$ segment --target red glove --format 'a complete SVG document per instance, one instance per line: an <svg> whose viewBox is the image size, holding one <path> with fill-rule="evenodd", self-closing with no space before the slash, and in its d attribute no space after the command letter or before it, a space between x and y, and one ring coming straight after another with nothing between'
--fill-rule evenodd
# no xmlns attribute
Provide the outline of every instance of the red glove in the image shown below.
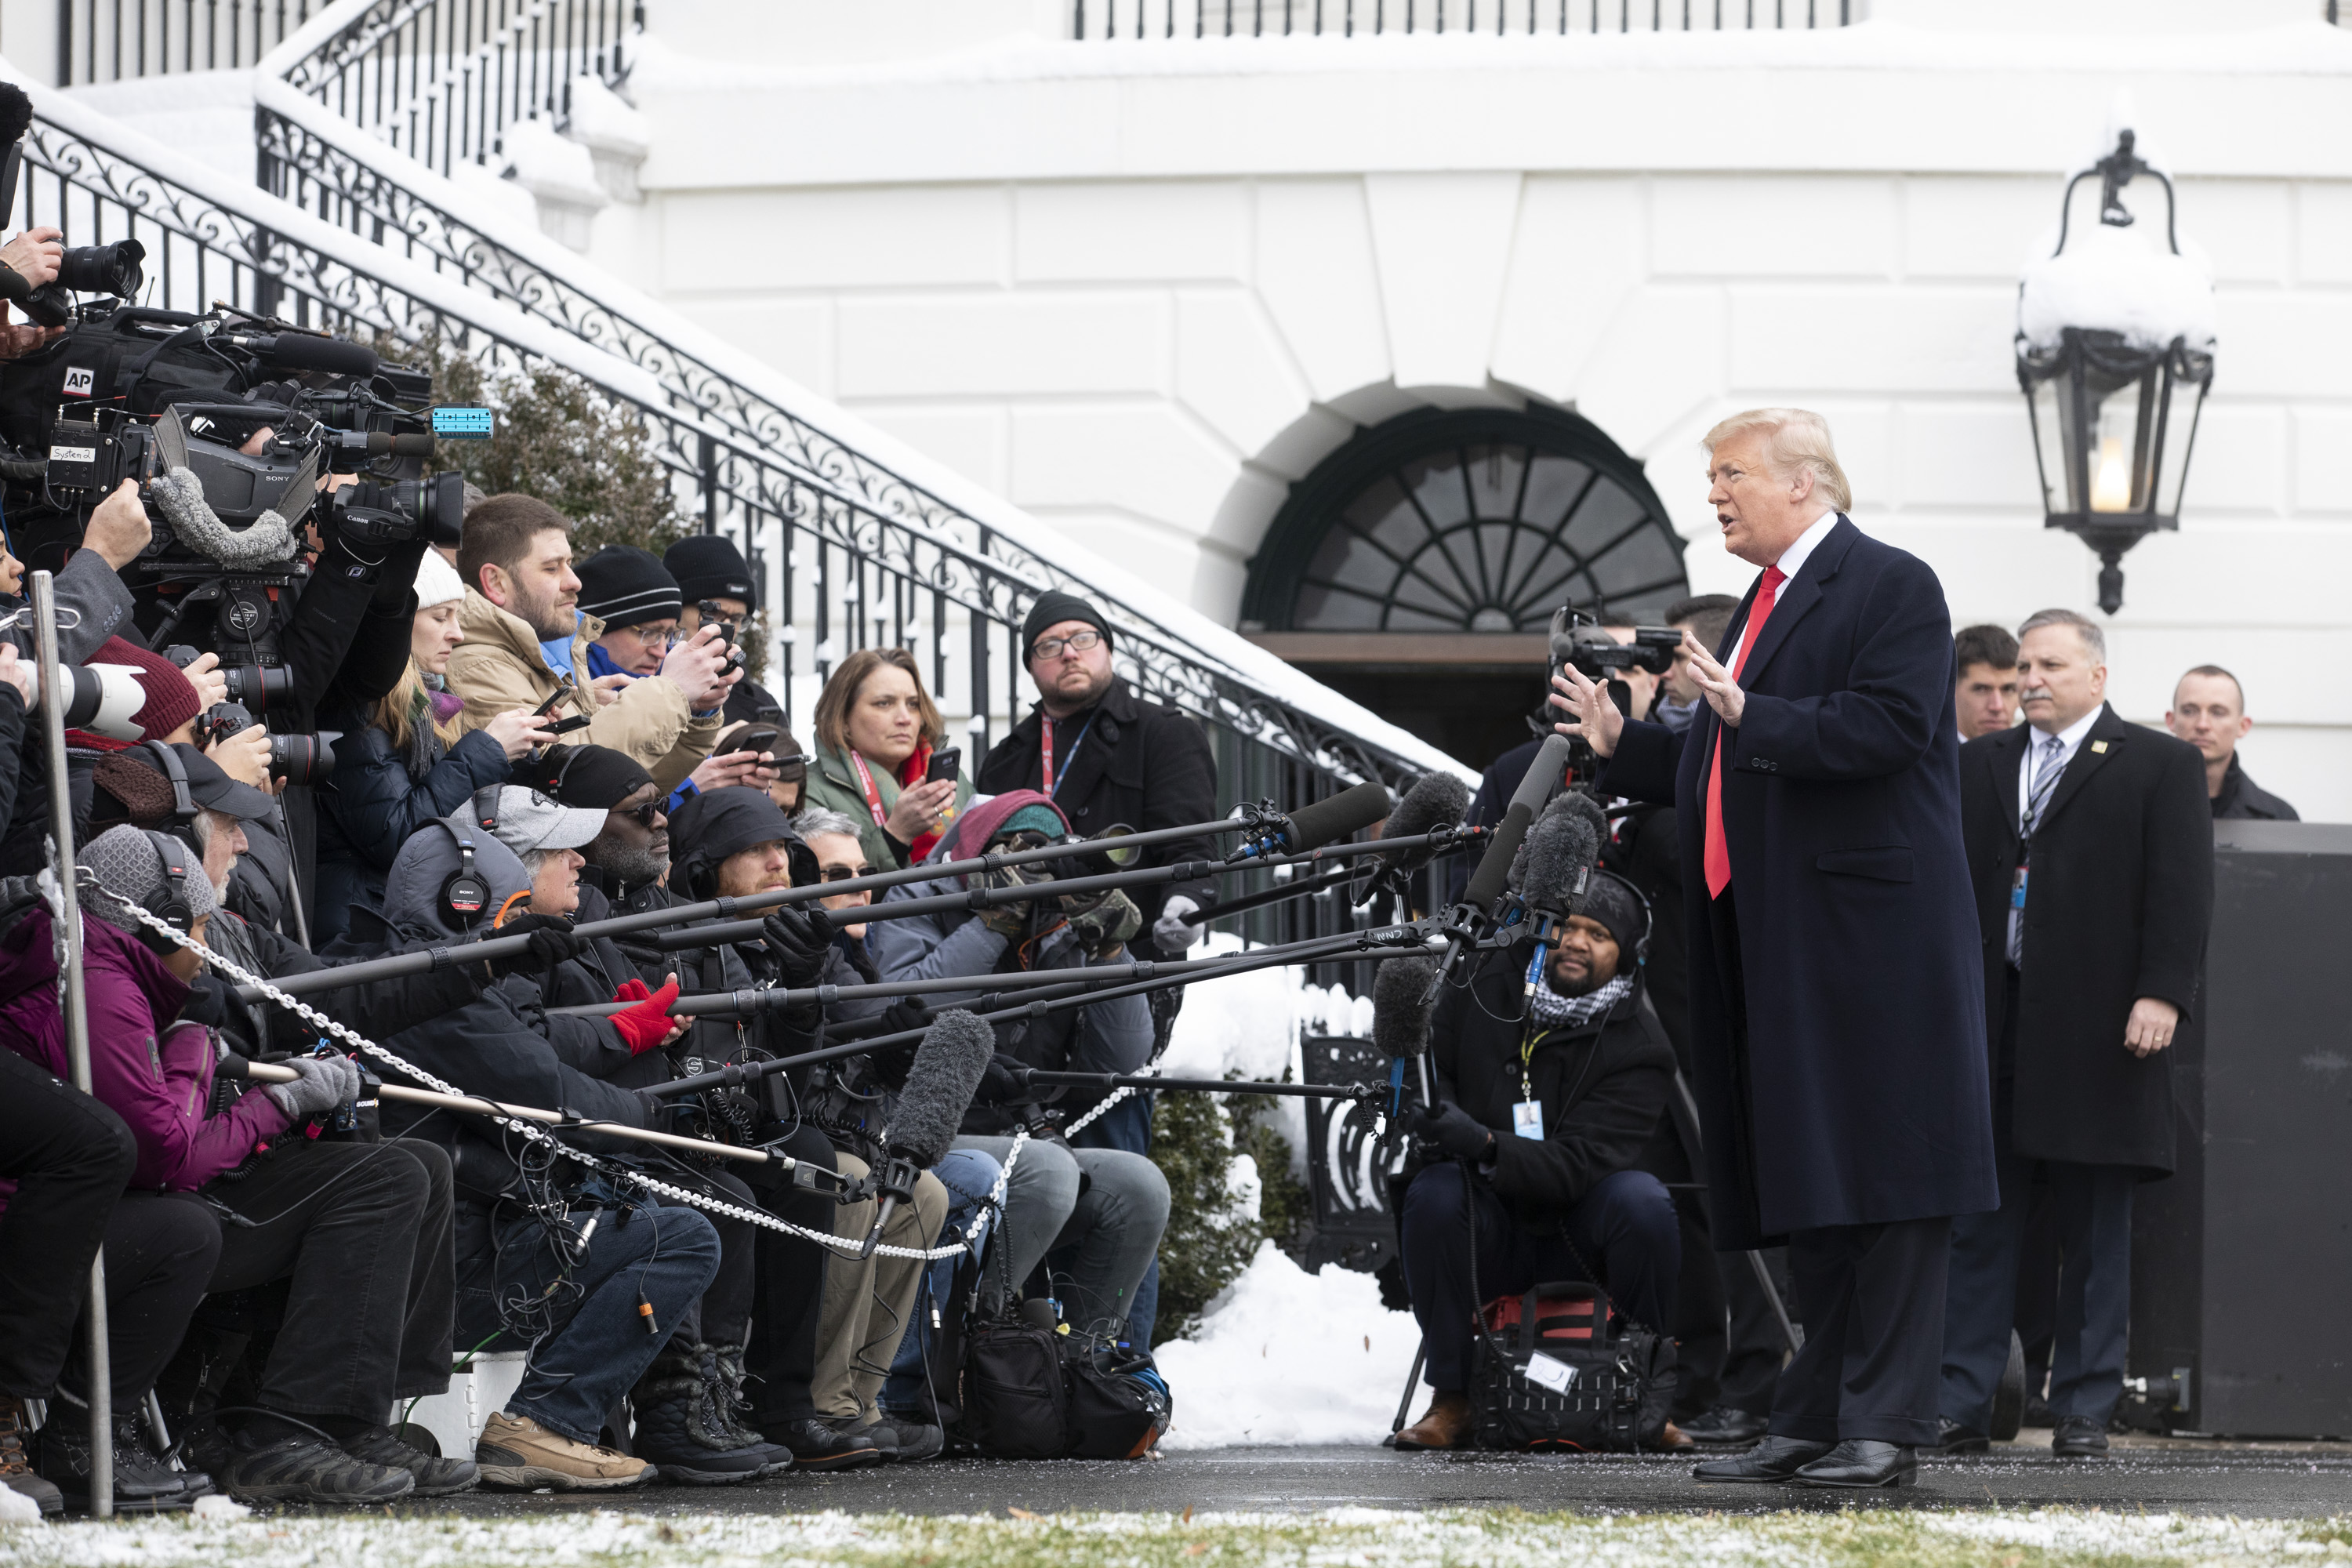
<svg viewBox="0 0 2352 1568"><path fill-rule="evenodd" d="M667 982L659 992L650 992L642 980L631 979L617 990L613 1000L637 1004L609 1017L635 1056L661 1045L679 1021L667 1016L667 1009L679 994L676 981Z"/></svg>

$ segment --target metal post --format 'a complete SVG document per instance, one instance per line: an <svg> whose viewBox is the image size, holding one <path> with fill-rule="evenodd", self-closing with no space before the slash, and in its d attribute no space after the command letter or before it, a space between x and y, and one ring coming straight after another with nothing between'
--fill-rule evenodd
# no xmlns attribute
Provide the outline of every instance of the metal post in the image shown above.
<svg viewBox="0 0 2352 1568"><path fill-rule="evenodd" d="M54 930L61 978L68 1060L76 1089L87 1095L92 1091L89 1039L70 812L64 805L70 801L53 577L47 571L30 573L30 598L35 613L44 724L47 741L53 863L59 889L59 917ZM91 1432L91 1505L94 1517L110 1517L113 1511L112 1425L106 1288L102 1248L91 1261L88 1313L89 1330L88 1400Z"/></svg>

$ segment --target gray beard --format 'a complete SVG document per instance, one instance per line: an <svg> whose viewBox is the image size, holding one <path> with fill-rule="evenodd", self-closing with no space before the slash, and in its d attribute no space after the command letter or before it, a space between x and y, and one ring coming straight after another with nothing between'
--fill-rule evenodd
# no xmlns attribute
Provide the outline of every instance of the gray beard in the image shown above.
<svg viewBox="0 0 2352 1568"><path fill-rule="evenodd" d="M608 844L601 838L589 846L584 857L604 870L617 894L666 879L669 868L669 856L646 847Z"/></svg>

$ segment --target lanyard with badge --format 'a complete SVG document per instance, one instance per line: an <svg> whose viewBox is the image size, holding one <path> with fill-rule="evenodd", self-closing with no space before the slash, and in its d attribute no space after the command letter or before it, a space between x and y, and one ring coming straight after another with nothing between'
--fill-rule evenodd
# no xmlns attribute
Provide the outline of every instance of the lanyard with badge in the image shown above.
<svg viewBox="0 0 2352 1568"><path fill-rule="evenodd" d="M1553 1031L1534 1029L1531 1026L1522 1033L1521 1059L1522 1100L1512 1106L1513 1132L1517 1136L1540 1141L1545 1137L1543 1108L1533 1089L1531 1078L1531 1063L1534 1048Z"/></svg>
<svg viewBox="0 0 2352 1568"><path fill-rule="evenodd" d="M1091 728L1096 713L1090 713L1072 744L1058 773L1055 766L1054 731L1055 721L1051 716L1041 713L1042 791L1050 797L1056 794L1060 784Z"/></svg>

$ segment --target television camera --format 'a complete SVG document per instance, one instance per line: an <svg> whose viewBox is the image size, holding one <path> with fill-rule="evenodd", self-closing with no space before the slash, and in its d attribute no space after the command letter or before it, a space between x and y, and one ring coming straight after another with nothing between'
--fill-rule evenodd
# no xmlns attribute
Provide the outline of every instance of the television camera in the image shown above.
<svg viewBox="0 0 2352 1568"><path fill-rule="evenodd" d="M1633 669L1662 677L1672 668L1675 652L1682 644L1683 633L1668 626L1635 626L1632 641L1620 643L1594 615L1570 605L1556 611L1550 621L1546 689L1549 696L1550 676L1563 666L1571 666L1590 680L1603 682L1621 712L1632 718L1632 693L1624 675ZM1597 771L1597 760L1588 742L1578 737L1573 742L1569 766L1579 777L1589 778Z"/></svg>

